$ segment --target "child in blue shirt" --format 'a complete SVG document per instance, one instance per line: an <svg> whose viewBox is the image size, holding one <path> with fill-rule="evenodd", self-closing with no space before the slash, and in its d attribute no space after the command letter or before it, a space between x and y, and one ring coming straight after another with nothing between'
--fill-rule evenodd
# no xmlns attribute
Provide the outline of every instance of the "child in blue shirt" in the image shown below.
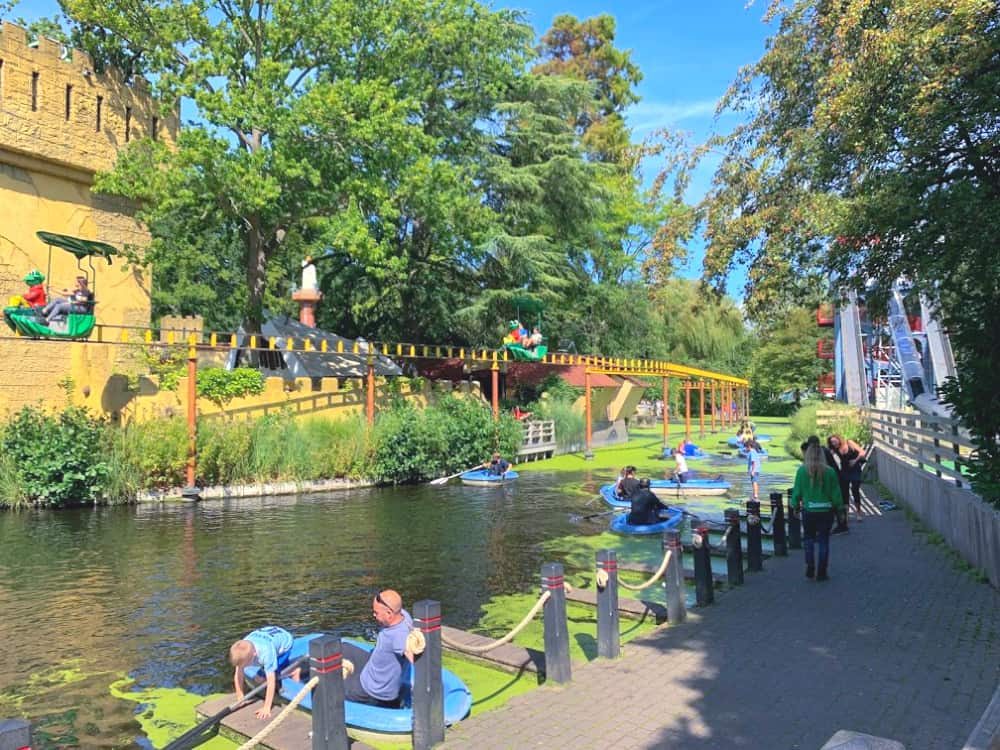
<svg viewBox="0 0 1000 750"><path fill-rule="evenodd" d="M253 631L230 646L230 663L235 667L234 676L234 684L237 700L243 700L244 669L253 666L259 667L267 682L266 692L263 707L254 713L258 719L269 719L276 690L278 669L288 663L288 656L293 644L293 636L286 630L277 626L266 626ZM298 681L301 670L297 668L289 676Z"/></svg>

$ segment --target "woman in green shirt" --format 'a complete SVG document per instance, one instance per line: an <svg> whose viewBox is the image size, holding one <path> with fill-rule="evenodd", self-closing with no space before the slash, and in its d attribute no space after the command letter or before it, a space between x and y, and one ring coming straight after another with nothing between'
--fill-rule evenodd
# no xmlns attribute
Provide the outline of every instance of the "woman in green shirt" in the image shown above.
<svg viewBox="0 0 1000 750"><path fill-rule="evenodd" d="M822 450L818 443L810 443L805 453L803 465L798 468L792 493L792 507L802 512L803 526L803 543L806 561L806 577L822 581L827 579L830 530L836 513L843 505L839 481L835 471L827 465ZM815 564L818 555L818 570Z"/></svg>

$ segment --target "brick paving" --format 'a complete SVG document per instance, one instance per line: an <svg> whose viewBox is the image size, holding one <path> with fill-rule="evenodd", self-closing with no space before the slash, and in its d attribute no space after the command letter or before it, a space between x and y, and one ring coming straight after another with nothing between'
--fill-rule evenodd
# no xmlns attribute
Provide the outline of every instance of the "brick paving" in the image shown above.
<svg viewBox="0 0 1000 750"><path fill-rule="evenodd" d="M621 660L573 664L573 683L564 687L550 685L517 697L500 709L466 720L449 732L444 748L481 750L535 748L636 748L817 750L840 728L901 740L909 750L953 750L960 748L990 701L1000 679L1000 593L956 566L945 547L928 543L899 510L872 517L832 540L830 580L821 584L805 579L802 551L766 561L764 573L748 574L745 586L721 594L713 607L690 612L687 623L662 629L628 644Z"/></svg>

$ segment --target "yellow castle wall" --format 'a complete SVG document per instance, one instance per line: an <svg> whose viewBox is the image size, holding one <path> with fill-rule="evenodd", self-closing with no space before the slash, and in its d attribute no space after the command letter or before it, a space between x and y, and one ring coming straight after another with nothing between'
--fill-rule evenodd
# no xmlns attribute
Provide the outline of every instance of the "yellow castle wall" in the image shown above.
<svg viewBox="0 0 1000 750"><path fill-rule="evenodd" d="M144 80L125 83L114 69L97 75L87 54L65 50L57 43L43 37L30 46L24 30L7 22L0 26L0 303L27 290L22 278L33 268L46 273L50 297L58 297L63 288L72 287L78 271L75 256L54 248L49 269L49 248L34 235L38 229L106 242L117 247L128 245L140 248L148 243L148 233L132 218L133 208L128 202L90 192L96 171L112 169L119 151L126 143L126 118L128 122L128 141L151 136L154 116L157 120L157 137L170 144L176 139L179 122L174 113L157 113ZM36 401L60 402L59 382L68 376L90 388L90 400L100 397L116 367L120 349L89 343L11 341L6 327L0 345L0 411ZM150 318L149 277L141 271L125 271L122 259L94 262L97 322L117 326L146 326ZM100 127L96 115L100 96Z"/></svg>

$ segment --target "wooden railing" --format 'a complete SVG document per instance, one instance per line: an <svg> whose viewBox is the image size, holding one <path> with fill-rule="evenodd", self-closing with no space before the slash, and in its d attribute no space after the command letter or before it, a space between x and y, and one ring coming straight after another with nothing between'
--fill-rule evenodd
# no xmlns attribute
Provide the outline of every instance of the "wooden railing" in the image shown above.
<svg viewBox="0 0 1000 750"><path fill-rule="evenodd" d="M913 413L868 409L861 412L871 425L874 445L922 469L932 471L940 478L946 477L958 487L968 486L968 479L962 471L962 463L976 447L969 437L968 433L958 420L941 417L935 417Z"/></svg>
<svg viewBox="0 0 1000 750"><path fill-rule="evenodd" d="M557 447L556 439L555 424L554 420L524 420L522 424L524 431L523 441L518 451L518 458L547 457L553 455Z"/></svg>

